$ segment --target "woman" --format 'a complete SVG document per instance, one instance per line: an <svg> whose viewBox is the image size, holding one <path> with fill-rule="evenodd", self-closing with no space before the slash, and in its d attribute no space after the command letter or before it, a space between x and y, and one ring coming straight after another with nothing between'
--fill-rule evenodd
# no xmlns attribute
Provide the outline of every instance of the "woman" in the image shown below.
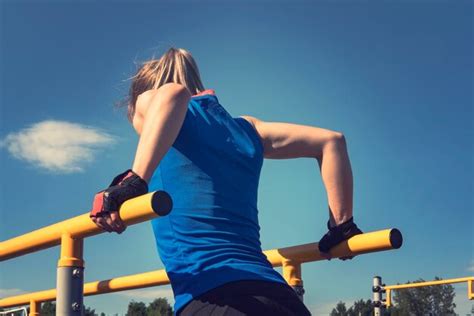
<svg viewBox="0 0 474 316"><path fill-rule="evenodd" d="M120 233L126 229L117 212L123 201L151 191L164 190L172 196L174 205L171 214L151 220L159 254L168 274L175 298L175 315L310 315L309 311L284 279L271 265L261 250L257 212L257 192L260 172L264 158L283 159L287 158L312 157L318 161L329 202L328 230L319 243L320 250L330 260L329 251L334 245L361 232L352 221L352 174L344 138L341 133L315 127L277 122L266 122L251 116L233 117L222 107L213 89L205 89L201 81L198 68L190 53L183 49L170 48L159 60L151 60L143 64L134 77L130 89L128 103L128 117L140 138L132 168L115 177L110 187L96 194L90 218L103 230Z"/></svg>

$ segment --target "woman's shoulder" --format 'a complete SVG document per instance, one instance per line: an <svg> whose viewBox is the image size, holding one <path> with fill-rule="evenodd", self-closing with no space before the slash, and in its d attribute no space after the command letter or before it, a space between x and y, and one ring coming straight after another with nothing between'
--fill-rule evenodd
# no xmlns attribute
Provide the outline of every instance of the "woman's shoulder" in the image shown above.
<svg viewBox="0 0 474 316"><path fill-rule="evenodd" d="M244 115L236 117L239 118L246 120L249 123L255 128L255 125L258 120L257 118L252 116L247 115Z"/></svg>
<svg viewBox="0 0 474 316"><path fill-rule="evenodd" d="M159 95L165 95L170 97L177 96L191 96L191 94L185 86L181 84L171 82L165 84L161 86L157 89L151 89L147 90L140 94L137 98L137 104L145 104L155 97Z"/></svg>
<svg viewBox="0 0 474 316"><path fill-rule="evenodd" d="M142 93L137 97L136 106L136 111L143 116L152 100L162 98L184 98L191 99L191 94L187 88L183 85L176 83L167 83L157 89L151 89L146 91Z"/></svg>
<svg viewBox="0 0 474 316"><path fill-rule="evenodd" d="M137 98L135 105L135 114L133 120L133 125L137 133L140 135L145 115L149 106L154 99L163 98L184 98L191 99L191 94L187 88L183 85L175 83L167 83L157 89L150 89L140 94Z"/></svg>

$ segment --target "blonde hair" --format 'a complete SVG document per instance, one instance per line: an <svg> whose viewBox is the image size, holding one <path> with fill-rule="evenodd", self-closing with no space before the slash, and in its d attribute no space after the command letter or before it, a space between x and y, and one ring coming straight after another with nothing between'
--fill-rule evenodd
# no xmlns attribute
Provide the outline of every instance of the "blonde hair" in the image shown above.
<svg viewBox="0 0 474 316"><path fill-rule="evenodd" d="M139 95L148 90L153 89L157 89L163 85L172 82L184 85L189 90L192 95L197 94L205 90L201 80L198 67L190 52L181 48L170 47L158 60L153 58L147 61L143 62L136 72L134 76L130 78L132 80L126 100L119 105L127 105L127 116L129 121L132 122L135 113L136 101Z"/></svg>

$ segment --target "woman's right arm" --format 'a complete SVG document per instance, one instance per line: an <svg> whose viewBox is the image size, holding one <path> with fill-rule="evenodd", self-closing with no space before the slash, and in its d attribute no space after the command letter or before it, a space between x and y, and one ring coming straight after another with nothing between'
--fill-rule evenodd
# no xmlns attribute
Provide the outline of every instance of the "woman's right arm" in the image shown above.
<svg viewBox="0 0 474 316"><path fill-rule="evenodd" d="M250 116L242 116L253 125L263 144L265 158L284 159L306 157L315 158L318 162L324 184L327 192L330 220L329 231L321 239L318 244L321 256L331 259L330 249L342 241L362 232L353 221L352 213L353 201L353 177L344 135L339 132L311 126L279 122L266 122ZM352 259L353 255L339 258L343 260Z"/></svg>
<svg viewBox="0 0 474 316"><path fill-rule="evenodd" d="M330 221L333 226L344 222L352 217L353 197L353 184L352 171L346 145L346 140L342 133L330 130L312 126L280 122L267 122L251 116L241 116L248 120L254 127L262 142L264 149L264 157L272 159L287 159L304 157L315 158L318 162L322 177L323 182L326 188L329 207Z"/></svg>
<svg viewBox="0 0 474 316"><path fill-rule="evenodd" d="M284 159L304 157L321 158L323 153L323 149L325 145L336 142L343 143L344 139L344 135L339 132L312 126L295 124L282 122L267 122L251 116L241 116L251 122L257 131L263 143L264 147L265 158L278 159Z"/></svg>

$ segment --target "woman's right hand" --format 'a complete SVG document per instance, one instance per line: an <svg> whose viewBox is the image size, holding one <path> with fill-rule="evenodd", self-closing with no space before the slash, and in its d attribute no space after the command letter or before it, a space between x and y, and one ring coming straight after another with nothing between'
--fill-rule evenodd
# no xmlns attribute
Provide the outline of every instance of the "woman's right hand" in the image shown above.
<svg viewBox="0 0 474 316"><path fill-rule="evenodd" d="M330 224L328 220L328 227L329 231L319 240L318 247L320 252L322 256L329 260L332 258L329 252L334 247L338 244L345 240L349 239L355 235L363 233L357 226L353 221L353 216L349 220L334 227L330 227ZM345 260L351 259L355 256L345 256L338 259Z"/></svg>

